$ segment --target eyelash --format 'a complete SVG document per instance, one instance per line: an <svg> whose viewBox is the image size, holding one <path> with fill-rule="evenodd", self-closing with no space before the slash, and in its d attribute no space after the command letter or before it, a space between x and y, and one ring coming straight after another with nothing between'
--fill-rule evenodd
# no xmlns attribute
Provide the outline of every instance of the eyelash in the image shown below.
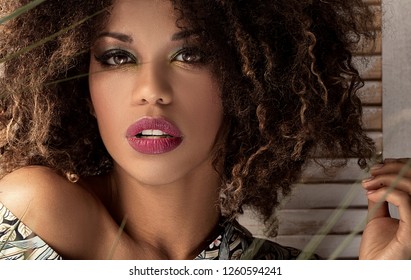
<svg viewBox="0 0 411 280"><path fill-rule="evenodd" d="M102 65L104 66L115 67L121 66L127 64L136 63L137 60L134 55L133 56L130 52L120 49L113 49L103 53L103 54L99 56L95 55L95 59ZM125 62L121 63L117 63L116 64L115 59L121 58L126 60Z"/></svg>
<svg viewBox="0 0 411 280"><path fill-rule="evenodd" d="M189 47L187 48L183 48L181 49L171 57L171 61L175 61L184 63L189 64L199 64L204 63L205 59L205 56L203 52L197 48ZM187 54L196 56L196 57L193 61L189 61L185 60L183 56ZM182 55L182 59L181 60L177 60L177 56L178 57Z"/></svg>
<svg viewBox="0 0 411 280"><path fill-rule="evenodd" d="M106 67L119 67L124 65L129 64L137 63L137 60L135 56L129 52L121 49L112 49L107 51L100 55L95 55L95 59L102 65ZM204 63L205 59L204 53L197 48L188 47L190 48L183 48L178 51L174 54L173 54L171 58L171 62L178 62L192 65ZM190 61L183 57L187 55L195 56L194 60ZM116 61L116 59L120 59L124 61L121 61ZM179 59L179 55L181 58Z"/></svg>

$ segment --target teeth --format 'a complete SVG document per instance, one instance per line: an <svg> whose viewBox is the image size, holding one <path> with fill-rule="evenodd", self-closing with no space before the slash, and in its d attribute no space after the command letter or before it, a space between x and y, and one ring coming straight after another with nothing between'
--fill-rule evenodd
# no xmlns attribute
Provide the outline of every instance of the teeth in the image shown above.
<svg viewBox="0 0 411 280"><path fill-rule="evenodd" d="M151 130L144 130L135 136L138 137L153 137L166 138L171 137L171 136L164 132L160 130L156 130L155 129Z"/></svg>
<svg viewBox="0 0 411 280"><path fill-rule="evenodd" d="M168 134L160 130L143 130L141 133L142 136L163 136Z"/></svg>

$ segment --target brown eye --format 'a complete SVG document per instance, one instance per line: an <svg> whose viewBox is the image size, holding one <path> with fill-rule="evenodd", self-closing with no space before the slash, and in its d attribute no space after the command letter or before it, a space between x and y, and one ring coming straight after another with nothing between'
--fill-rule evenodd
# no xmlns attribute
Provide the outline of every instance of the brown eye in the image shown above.
<svg viewBox="0 0 411 280"><path fill-rule="evenodd" d="M195 49L182 49L176 54L175 55L172 60L186 63L195 63L202 62L203 58L201 52Z"/></svg>
<svg viewBox="0 0 411 280"><path fill-rule="evenodd" d="M114 50L110 50L104 53L100 56L95 57L97 61L106 66L119 66L136 62L135 56L128 52L123 50L116 49Z"/></svg>
<svg viewBox="0 0 411 280"><path fill-rule="evenodd" d="M125 64L130 62L131 60L130 58L124 55L118 55L114 56L110 59L107 62L107 63L115 65L120 65Z"/></svg>

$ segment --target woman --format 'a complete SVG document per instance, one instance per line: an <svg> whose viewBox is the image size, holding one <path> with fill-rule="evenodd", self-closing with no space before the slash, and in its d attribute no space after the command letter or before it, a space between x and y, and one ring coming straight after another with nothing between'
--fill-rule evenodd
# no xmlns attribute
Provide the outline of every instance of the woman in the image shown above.
<svg viewBox="0 0 411 280"><path fill-rule="evenodd" d="M328 155L359 157L362 167L374 151L373 144L361 128L361 106L355 92L362 83L351 61L351 51L360 35L366 34L366 20L371 16L360 1L179 1L153 0L73 1L48 1L5 25L1 40L1 58L4 62L4 77L1 82L2 96L2 145L0 193L3 233L2 252L5 258L141 259L233 259L250 256L259 259L292 259L298 257L299 250L252 238L234 219L246 206L259 212L271 236L276 234L276 219L272 218L281 197L290 193L290 185L297 179L308 156L317 148ZM380 237L368 236L363 256L397 258L409 255L410 247L404 247L391 256L389 247L377 250L376 255L367 255L375 244L384 244ZM381 194L376 179L365 185L370 191L370 200ZM389 175L398 170L385 170L390 164L379 170L386 184L393 180ZM399 196L408 196L408 179L402 179ZM34 49L25 49L35 42L57 33ZM12 10L28 1L13 5L2 0L1 5ZM409 226L402 225L398 231L410 231ZM409 202L399 203L407 210Z"/></svg>

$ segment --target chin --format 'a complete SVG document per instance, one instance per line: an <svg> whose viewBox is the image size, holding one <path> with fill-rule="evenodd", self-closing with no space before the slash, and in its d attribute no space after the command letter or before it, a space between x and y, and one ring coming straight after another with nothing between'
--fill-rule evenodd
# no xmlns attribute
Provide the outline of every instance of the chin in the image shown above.
<svg viewBox="0 0 411 280"><path fill-rule="evenodd" d="M139 171L137 175L135 172L133 176L141 185L146 186L165 186L170 185L179 181L183 176L172 170L173 169L162 170L154 168L151 168L149 172L143 172Z"/></svg>

